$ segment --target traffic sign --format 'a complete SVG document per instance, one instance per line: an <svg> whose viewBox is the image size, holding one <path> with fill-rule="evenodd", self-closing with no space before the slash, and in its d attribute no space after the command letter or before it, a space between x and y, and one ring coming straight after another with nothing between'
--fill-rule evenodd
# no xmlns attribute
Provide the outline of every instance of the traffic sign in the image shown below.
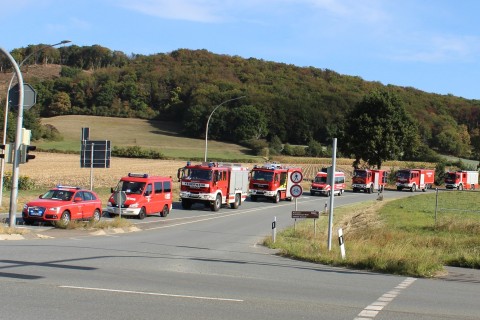
<svg viewBox="0 0 480 320"><path fill-rule="evenodd" d="M311 218L315 219L319 218L319 212L317 211L292 211L292 218L297 219Z"/></svg>
<svg viewBox="0 0 480 320"><path fill-rule="evenodd" d="M23 102L23 109L26 110L30 109L32 107L36 104L36 100L37 94L33 87L30 84L24 83L23 87L23 95L24 93ZM10 89L8 94L9 100L9 105L13 108L18 107L19 101L19 85L18 83Z"/></svg>
<svg viewBox="0 0 480 320"><path fill-rule="evenodd" d="M290 178L293 183L300 183L303 179L303 175L301 171L295 171L292 173Z"/></svg>
<svg viewBox="0 0 480 320"><path fill-rule="evenodd" d="M301 196L303 192L301 185L295 184L291 186L290 191L291 195L296 198Z"/></svg>

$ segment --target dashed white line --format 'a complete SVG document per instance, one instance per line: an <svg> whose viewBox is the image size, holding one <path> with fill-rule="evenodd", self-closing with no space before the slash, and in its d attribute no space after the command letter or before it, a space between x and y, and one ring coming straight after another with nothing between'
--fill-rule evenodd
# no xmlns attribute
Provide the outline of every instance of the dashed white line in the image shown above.
<svg viewBox="0 0 480 320"><path fill-rule="evenodd" d="M380 297L374 302L363 309L354 320L371 320L376 317L379 312L385 307L395 298L401 293L401 291L405 289L413 283L416 279L410 277L406 279L392 290L391 290L384 294Z"/></svg>
<svg viewBox="0 0 480 320"><path fill-rule="evenodd" d="M141 295L162 296L166 297L183 298L191 299L210 300L220 301L233 302L244 302L244 300L238 299L224 298L216 297L194 296L187 295L169 294L165 293L147 292L140 291L122 290L115 289L97 288L89 287L67 286L59 286L60 288L73 289L85 290L100 291L111 292L115 293L136 294Z"/></svg>

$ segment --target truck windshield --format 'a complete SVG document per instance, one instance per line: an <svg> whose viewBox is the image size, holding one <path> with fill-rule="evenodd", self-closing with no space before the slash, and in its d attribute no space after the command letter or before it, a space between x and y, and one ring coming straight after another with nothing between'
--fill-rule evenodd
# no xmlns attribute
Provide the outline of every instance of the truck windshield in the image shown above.
<svg viewBox="0 0 480 320"><path fill-rule="evenodd" d="M266 171L254 170L253 173L252 178L253 180L262 181L273 181L274 172Z"/></svg>
<svg viewBox="0 0 480 320"><path fill-rule="evenodd" d="M212 171L210 170L194 169L190 169L187 173L187 179L198 180L206 180L211 181L212 179Z"/></svg>
<svg viewBox="0 0 480 320"><path fill-rule="evenodd" d="M142 182L124 181L120 181L116 189L118 191L123 191L127 194L142 194L146 183Z"/></svg>
<svg viewBox="0 0 480 320"><path fill-rule="evenodd" d="M354 170L353 177L356 177L365 178L367 174L365 170Z"/></svg>
<svg viewBox="0 0 480 320"><path fill-rule="evenodd" d="M409 179L410 177L410 172L408 171L398 171L396 177L397 175L397 178L405 179Z"/></svg>

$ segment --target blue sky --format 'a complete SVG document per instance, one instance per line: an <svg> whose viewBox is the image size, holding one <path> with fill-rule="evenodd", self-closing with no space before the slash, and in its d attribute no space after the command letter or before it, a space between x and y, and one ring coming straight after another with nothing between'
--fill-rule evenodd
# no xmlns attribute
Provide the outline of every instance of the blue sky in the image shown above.
<svg viewBox="0 0 480 320"><path fill-rule="evenodd" d="M415 88L428 92L459 96L469 99L480 99L480 1L474 0L169 0L1 0L0 24L0 47L9 50L39 43L52 44L67 39L79 46L99 45L126 53L146 54L167 53L180 48L205 49L214 53L243 57L332 70L345 75L358 76L365 80Z"/></svg>

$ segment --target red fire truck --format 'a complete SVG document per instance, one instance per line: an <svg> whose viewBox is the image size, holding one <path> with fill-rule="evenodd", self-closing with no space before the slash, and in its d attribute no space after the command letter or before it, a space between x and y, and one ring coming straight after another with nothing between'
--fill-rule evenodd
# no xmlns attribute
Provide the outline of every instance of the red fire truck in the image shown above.
<svg viewBox="0 0 480 320"><path fill-rule="evenodd" d="M285 167L280 164L274 163L268 163L261 166L255 166L251 172L250 184L249 185L250 197L252 201L256 201L260 197L271 199L273 202L278 203L279 201L284 199L291 200L292 196L290 192L290 189L293 184L290 177L294 171L302 172L302 168Z"/></svg>
<svg viewBox="0 0 480 320"><path fill-rule="evenodd" d="M353 192L358 192L362 190L368 193L372 193L375 191L383 191L387 182L387 173L385 170L367 169L355 169L353 173L352 182L352 188Z"/></svg>
<svg viewBox="0 0 480 320"><path fill-rule="evenodd" d="M410 189L410 191L415 192L418 188L425 192L427 188L431 188L434 183L435 175L435 170L431 169L403 169L396 172L396 184L397 190L401 191L403 189Z"/></svg>
<svg viewBox="0 0 480 320"><path fill-rule="evenodd" d="M240 164L220 163L204 163L196 165L187 162L186 166L178 169L178 178L181 183L180 190L180 195L182 208L186 209L190 209L193 203L203 203L206 207L210 207L212 211L218 211L223 204L228 205L235 210L248 196L248 186L249 170Z"/></svg>
<svg viewBox="0 0 480 320"><path fill-rule="evenodd" d="M473 190L478 188L479 182L479 171L457 171L455 172L447 172L445 175L445 187L448 189L453 189L462 190L467 189Z"/></svg>
<svg viewBox="0 0 480 320"><path fill-rule="evenodd" d="M326 196L330 196L331 192L331 187L327 179L327 172L321 171L316 174L316 176L312 182L310 190L310 194L313 196L317 194L321 194ZM342 195L345 189L345 173L336 171L335 173L334 190L334 194Z"/></svg>

